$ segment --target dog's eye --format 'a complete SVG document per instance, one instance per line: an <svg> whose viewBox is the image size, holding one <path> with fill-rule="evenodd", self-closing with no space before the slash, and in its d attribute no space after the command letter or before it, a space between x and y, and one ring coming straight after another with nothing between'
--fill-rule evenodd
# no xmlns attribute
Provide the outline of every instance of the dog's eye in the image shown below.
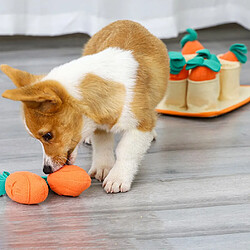
<svg viewBox="0 0 250 250"><path fill-rule="evenodd" d="M53 136L51 132L49 132L47 133L42 136L45 141L47 142L53 138Z"/></svg>

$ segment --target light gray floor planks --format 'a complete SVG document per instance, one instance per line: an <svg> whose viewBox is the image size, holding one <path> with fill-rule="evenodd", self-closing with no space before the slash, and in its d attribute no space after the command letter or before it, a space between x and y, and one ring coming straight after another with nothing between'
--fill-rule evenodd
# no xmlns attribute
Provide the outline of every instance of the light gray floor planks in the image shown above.
<svg viewBox="0 0 250 250"><path fill-rule="evenodd" d="M208 119L197 119L160 116L157 125L158 140L153 144L145 158L130 192L122 194L106 194L98 181L93 181L92 186L78 198L61 197L51 193L46 201L39 205L31 206L21 205L11 201L8 197L0 197L0 249L160 249L214 249L250 249L250 105L218 118ZM43 73L55 66L78 57L81 52L81 46L89 37L77 34L71 36L47 38L17 37L13 38L5 37L0 38L0 62L35 73ZM20 113L20 104L0 98L0 147L1 151L0 171L6 170L12 172L19 170L27 170L42 175L42 152L40 143L29 137L23 126ZM250 49L250 32L236 25L226 25L199 31L200 41L215 53L224 53L233 42L244 42ZM88 171L91 161L91 148L83 145L76 163ZM242 67L241 84L250 84L250 62ZM13 86L6 76L0 73L0 93ZM179 50L178 39L166 40L169 50Z"/></svg>

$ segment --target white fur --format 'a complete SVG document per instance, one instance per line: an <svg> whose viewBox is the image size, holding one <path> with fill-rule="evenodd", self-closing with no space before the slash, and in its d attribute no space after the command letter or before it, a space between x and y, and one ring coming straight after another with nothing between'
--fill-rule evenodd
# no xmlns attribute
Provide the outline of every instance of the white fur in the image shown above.
<svg viewBox="0 0 250 250"><path fill-rule="evenodd" d="M38 140L40 143L42 147L43 155L43 162L42 165L43 163L42 168L45 164L45 152L44 147L41 141L39 140Z"/></svg>
<svg viewBox="0 0 250 250"><path fill-rule="evenodd" d="M96 129L97 128L97 124L91 119L85 116L83 116L83 122L82 137L82 141L80 142L88 140L92 135Z"/></svg>
<svg viewBox="0 0 250 250"><path fill-rule="evenodd" d="M45 150L43 144L40 140L38 140L40 143L42 147L43 155L43 166L46 165L48 165L52 167L53 171L53 172L61 168L61 165L55 163L45 152Z"/></svg>
<svg viewBox="0 0 250 250"><path fill-rule="evenodd" d="M93 134L91 140L93 148L93 156L91 169L89 171L89 176L94 177L100 181L101 181L106 177L110 170L113 166L115 162L114 153L114 135L111 133L107 133L105 132L101 134Z"/></svg>
<svg viewBox="0 0 250 250"><path fill-rule="evenodd" d="M136 129L132 129L134 130L129 130L124 133L122 138L117 147L116 151L116 155L117 159L113 167L110 171L108 175L105 179L103 183L104 189L108 192L114 193L119 192L125 192L129 190L134 177L138 169L138 167L143 156L149 147L153 138L153 132L143 132Z"/></svg>
<svg viewBox="0 0 250 250"><path fill-rule="evenodd" d="M133 89L136 83L136 79L138 66L138 63L133 56L132 52L112 47L104 50L96 54L85 56L55 68L49 72L49 74L42 80L55 80L61 83L72 96L79 100L84 98L80 92L78 87L84 78L89 72L107 80L111 80L120 83L124 85L126 90L126 95L123 110L119 120L112 128L112 132L117 132L137 127L137 121L131 111L130 105L133 98L134 93Z"/></svg>
<svg viewBox="0 0 250 250"><path fill-rule="evenodd" d="M43 144L40 140L38 140L40 143L42 147L43 155L43 166L46 165L50 165L52 167L54 165L51 158L50 157L46 155L45 150Z"/></svg>
<svg viewBox="0 0 250 250"><path fill-rule="evenodd" d="M27 131L30 135L30 136L34 137L34 136L28 127L24 116L23 117L23 122L25 127Z"/></svg>

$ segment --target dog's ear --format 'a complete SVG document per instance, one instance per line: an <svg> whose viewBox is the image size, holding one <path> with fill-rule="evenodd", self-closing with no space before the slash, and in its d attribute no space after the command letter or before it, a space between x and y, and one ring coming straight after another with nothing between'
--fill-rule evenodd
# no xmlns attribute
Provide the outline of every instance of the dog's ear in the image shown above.
<svg viewBox="0 0 250 250"><path fill-rule="evenodd" d="M24 71L17 69L11 67L7 65L0 65L0 68L2 71L4 73L9 77L18 88L21 87L23 87L29 85L42 79L45 75L34 75Z"/></svg>
<svg viewBox="0 0 250 250"><path fill-rule="evenodd" d="M46 114L53 113L57 112L60 108L62 104L62 100L65 94L62 89L58 88L58 83L50 81L46 81L38 83L32 85L25 86L16 89L6 90L2 95L2 97L17 101L21 101L30 108L35 109L39 112Z"/></svg>

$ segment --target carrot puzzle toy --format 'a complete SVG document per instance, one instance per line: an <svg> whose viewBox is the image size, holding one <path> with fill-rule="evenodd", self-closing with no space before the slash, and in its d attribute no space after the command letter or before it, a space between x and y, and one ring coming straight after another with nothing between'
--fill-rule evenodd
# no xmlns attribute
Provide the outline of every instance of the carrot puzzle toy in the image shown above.
<svg viewBox="0 0 250 250"><path fill-rule="evenodd" d="M91 179L87 173L81 168L77 166L71 165L67 165L59 170L51 174L47 177L41 177L33 173L28 172L24 171L16 172L12 174L5 172L0 176L0 196L6 194L13 200L19 203L26 204L37 204L43 202L47 198L49 189L48 184L51 190L60 195L71 196L75 197L78 196L91 185Z"/></svg>
<svg viewBox="0 0 250 250"><path fill-rule="evenodd" d="M169 52L170 64L170 75L167 90L163 99L158 105L156 109L158 113L181 116L196 117L215 117L232 111L250 102L250 85L240 84L240 73L242 65L247 62L247 49L246 45L238 43L231 45L228 51L218 55L211 54L197 39L197 33L192 29L187 29L188 34L183 37L180 42L182 50L181 51L182 56L176 52Z"/></svg>

